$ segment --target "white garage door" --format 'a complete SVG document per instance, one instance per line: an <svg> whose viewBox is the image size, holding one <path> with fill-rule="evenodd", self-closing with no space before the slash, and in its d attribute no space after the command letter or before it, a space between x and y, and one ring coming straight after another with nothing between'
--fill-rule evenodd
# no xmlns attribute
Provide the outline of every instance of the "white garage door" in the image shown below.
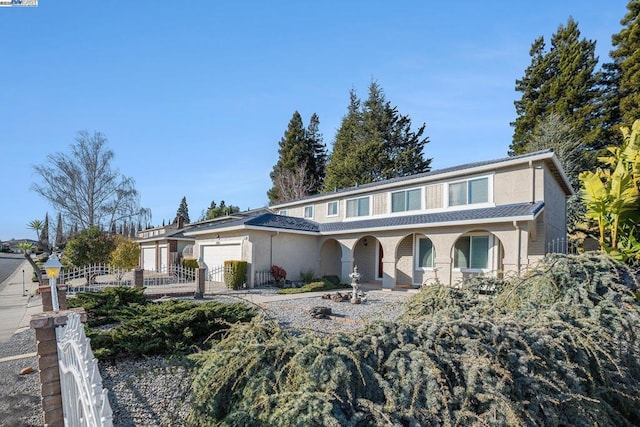
<svg viewBox="0 0 640 427"><path fill-rule="evenodd" d="M156 271L156 253L155 246L151 248L143 248L143 269L149 271Z"/></svg>
<svg viewBox="0 0 640 427"><path fill-rule="evenodd" d="M242 260L241 243L235 243L233 244L226 244L207 246L203 246L203 260L207 268L210 269L223 265L225 260Z"/></svg>

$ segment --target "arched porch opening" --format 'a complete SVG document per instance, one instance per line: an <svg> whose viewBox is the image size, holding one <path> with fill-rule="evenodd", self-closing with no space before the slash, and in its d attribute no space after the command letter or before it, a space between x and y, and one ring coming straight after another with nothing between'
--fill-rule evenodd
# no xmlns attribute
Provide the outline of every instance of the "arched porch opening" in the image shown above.
<svg viewBox="0 0 640 427"><path fill-rule="evenodd" d="M462 233L454 243L451 249L451 256L452 284L470 277L481 276L502 277L503 271L504 249L501 241L496 235L486 230L478 229Z"/></svg>
<svg viewBox="0 0 640 427"><path fill-rule="evenodd" d="M342 249L338 241L334 239L329 239L322 243L320 254L320 276L336 276L341 277L342 271Z"/></svg>
<svg viewBox="0 0 640 427"><path fill-rule="evenodd" d="M367 235L359 239L356 243L353 250L353 264L358 267L358 272L361 274L360 283L372 283L381 284L383 276L383 265L382 261L384 256L384 252L378 239L371 235Z"/></svg>
<svg viewBox="0 0 640 427"><path fill-rule="evenodd" d="M399 243L396 250L396 286L401 287L416 287L422 285L426 280L434 278L435 270L435 249L432 241L427 235L420 233L413 233L403 238Z"/></svg>

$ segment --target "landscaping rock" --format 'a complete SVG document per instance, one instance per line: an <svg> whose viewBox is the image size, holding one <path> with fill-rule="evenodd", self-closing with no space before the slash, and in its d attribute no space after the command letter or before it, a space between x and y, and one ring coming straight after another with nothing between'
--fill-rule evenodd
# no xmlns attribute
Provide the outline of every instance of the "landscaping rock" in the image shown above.
<svg viewBox="0 0 640 427"><path fill-rule="evenodd" d="M332 314L332 311L330 307L316 306L312 308L311 308L309 312L311 316L312 317L318 319L324 319L328 318L328 316Z"/></svg>
<svg viewBox="0 0 640 427"><path fill-rule="evenodd" d="M332 299L333 301L338 302L348 301L350 298L349 294L343 294L339 292L337 292L333 295Z"/></svg>

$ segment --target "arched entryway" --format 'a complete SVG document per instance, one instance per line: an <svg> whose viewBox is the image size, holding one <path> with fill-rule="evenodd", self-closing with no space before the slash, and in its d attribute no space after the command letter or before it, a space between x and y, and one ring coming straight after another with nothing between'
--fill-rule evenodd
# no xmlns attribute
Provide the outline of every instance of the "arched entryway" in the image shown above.
<svg viewBox="0 0 640 427"><path fill-rule="evenodd" d="M383 265L382 261L384 256L384 252L381 243L374 237L369 235L363 237L356 242L353 252L353 262L355 267L356 265L361 276L360 282L364 283L381 283L383 276Z"/></svg>
<svg viewBox="0 0 640 427"><path fill-rule="evenodd" d="M336 239L328 239L322 244L320 252L320 276L336 276L341 277L342 271L341 272L342 266L341 260L342 256L342 250L340 245Z"/></svg>
<svg viewBox="0 0 640 427"><path fill-rule="evenodd" d="M435 272L434 268L435 264L435 249L433 243L429 237L420 233L415 233L407 236L401 240L396 249L396 286L401 287L410 287L419 286L427 280L432 279Z"/></svg>

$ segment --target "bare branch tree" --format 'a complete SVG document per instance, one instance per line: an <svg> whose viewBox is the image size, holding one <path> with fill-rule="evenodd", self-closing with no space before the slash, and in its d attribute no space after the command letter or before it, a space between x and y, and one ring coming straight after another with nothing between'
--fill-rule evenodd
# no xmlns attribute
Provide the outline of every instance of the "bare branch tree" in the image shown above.
<svg viewBox="0 0 640 427"><path fill-rule="evenodd" d="M113 151L107 148L107 138L97 131L91 135L85 131L80 131L75 144L71 146L71 154L57 153L48 155L46 164L34 166L34 170L44 182L33 184L32 189L50 202L56 210L64 214L69 224L78 224L83 230L95 224L110 230L111 224L130 220L147 221L150 217L150 209L140 208L139 201L140 197L132 178L125 177L117 170L112 170L111 165L114 155Z"/></svg>
<svg viewBox="0 0 640 427"><path fill-rule="evenodd" d="M299 199L311 194L315 184L307 176L307 167L305 163L298 166L293 170L278 168L273 172L273 180L275 192L277 199L275 202L282 202Z"/></svg>

